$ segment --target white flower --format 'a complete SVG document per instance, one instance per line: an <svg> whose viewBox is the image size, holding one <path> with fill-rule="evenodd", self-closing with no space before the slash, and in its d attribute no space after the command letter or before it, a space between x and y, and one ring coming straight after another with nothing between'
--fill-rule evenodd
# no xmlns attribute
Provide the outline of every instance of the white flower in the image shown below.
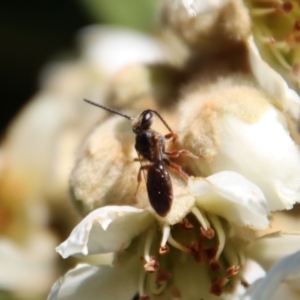
<svg viewBox="0 0 300 300"><path fill-rule="evenodd" d="M84 294L86 299L94 299L96 295L104 299L110 299L114 294L114 299L131 299L136 293L164 299L175 298L180 294L183 299L190 299L200 294L204 297L213 297L227 292L234 288L234 282L244 281L242 270L245 260L243 249L245 242L249 237L243 237L234 233L235 228L248 227L255 229L263 229L269 226L268 208L265 198L260 189L237 173L231 172L221 172L205 179L199 178L191 178L189 182L191 194L195 199L188 213L182 211L177 224L169 224L173 219L172 214L178 214L177 208L185 198L176 197L170 213L164 218L159 218L151 211L125 206L107 206L94 210L75 228L68 239L56 249L63 257L114 252L116 256L113 266L80 266L66 274L64 278L59 280L54 286L49 299L80 299ZM202 278L199 285L197 278Z"/></svg>
<svg viewBox="0 0 300 300"><path fill-rule="evenodd" d="M70 230L78 220L75 213L67 217L63 214L67 209L71 209L68 185L69 174L74 163L76 150L83 138L101 117L98 110L92 109L82 101L84 97L103 98L104 85L110 76L122 68L135 63L149 63L163 58L163 52L158 42L151 38L133 31L109 27L94 26L83 29L80 38L81 55L78 59L49 63L43 71L40 90L10 125L0 145L0 215L1 222L0 249L0 289L23 295L19 297L42 297L48 290L53 280L64 267L57 264L57 255L51 251L58 242L57 231ZM55 231L49 229L49 224L59 224Z"/></svg>
<svg viewBox="0 0 300 300"><path fill-rule="evenodd" d="M84 143L71 177L71 186L75 202L84 214L89 213L57 250L64 257L114 253L114 259L111 266L97 266L81 265L70 271L53 286L49 299L131 299L138 295L140 300L145 299L236 299L244 293L244 287L249 286L245 267L249 259L255 260L267 270L280 258L299 248L299 235L257 238L257 231L269 227L270 210L289 209L300 200L300 152L295 140L294 122L298 119L299 98L278 75L261 60L250 38L250 18L242 1L223 1L166 1L163 15L165 24L184 41L189 53L180 67L185 79L180 87L172 86L178 92L183 89L179 102L159 103L155 97L149 102L162 109L173 122L171 126L178 135L177 143L168 146L175 149L188 149L200 159L179 158L180 165L189 175L188 186L177 173L170 172L174 196L170 211L165 217L158 216L150 206L144 182L135 198L136 176L139 166L131 162L136 156L130 125L127 120L114 116L96 127ZM278 245L291 239L294 241L276 252Z"/></svg>
<svg viewBox="0 0 300 300"><path fill-rule="evenodd" d="M285 257L274 265L266 276L266 277L257 281L246 293L240 300L254 300L258 299L271 300L277 300L285 298L291 300L295 300L299 299L300 295L299 285L300 273L300 251L299 251Z"/></svg>
<svg viewBox="0 0 300 300"><path fill-rule="evenodd" d="M272 98L259 89L252 80L242 75L225 78L220 78L215 82L201 85L190 93L186 94L180 108L181 121L179 125L178 132L182 145L201 159L190 165L195 174L203 174L207 176L225 170L230 170L239 173L261 188L265 195L271 210L291 209L295 203L300 202L300 152L298 147L291 137L288 119L286 115L274 107L270 102Z"/></svg>

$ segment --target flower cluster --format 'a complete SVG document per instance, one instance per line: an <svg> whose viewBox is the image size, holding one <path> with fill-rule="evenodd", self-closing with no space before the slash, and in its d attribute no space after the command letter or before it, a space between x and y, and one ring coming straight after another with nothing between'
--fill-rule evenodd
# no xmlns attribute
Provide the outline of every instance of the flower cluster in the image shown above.
<svg viewBox="0 0 300 300"><path fill-rule="evenodd" d="M138 192L136 179L140 166L135 160L137 156L134 146L134 135L129 121L119 116L110 115L96 126L82 145L70 179L73 202L85 217L74 229L67 240L56 249L64 257L113 253L113 257L106 266L81 264L54 283L49 299L181 299L237 299L241 297L255 298L262 286L254 285L245 293L250 284L262 274L261 266L267 271L278 259L299 249L300 236L278 233L260 237L259 232L271 226L271 213L276 210L291 209L300 199L300 154L296 129L299 111L299 97L274 70L261 59L251 36L251 21L244 3L236 0L218 1L166 1L162 11L163 32L168 34L165 48L157 40L157 47L166 59L150 65L131 65L114 74L108 83L106 96L102 103L136 114L140 110L147 108L157 109L178 136L177 140L166 143L168 151L189 150L193 157L183 155L173 159L189 176L187 181L177 172L170 169L173 192L173 202L167 216L158 216L149 203L146 186L142 180ZM164 125L158 119L153 126L159 132L164 132ZM270 290L281 280L270 280ZM280 254L273 249L285 244ZM170 44L179 46L172 50ZM270 293L262 299L270 299ZM299 268L299 261L293 270Z"/></svg>

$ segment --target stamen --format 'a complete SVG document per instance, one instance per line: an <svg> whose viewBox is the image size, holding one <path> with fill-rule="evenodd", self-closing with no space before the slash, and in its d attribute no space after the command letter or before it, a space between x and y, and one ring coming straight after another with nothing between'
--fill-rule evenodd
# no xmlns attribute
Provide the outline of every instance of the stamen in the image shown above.
<svg viewBox="0 0 300 300"><path fill-rule="evenodd" d="M139 285L138 292L139 290L139 295L144 295L144 286L145 278L146 272L145 274L144 268L141 268L139 279ZM139 300L141 298L140 296Z"/></svg>
<svg viewBox="0 0 300 300"><path fill-rule="evenodd" d="M286 70L291 71L291 67L286 61L282 55L280 51L279 51L275 48L274 47L270 47L271 52L272 52L278 61L281 65L281 66L285 68Z"/></svg>
<svg viewBox="0 0 300 300"><path fill-rule="evenodd" d="M230 243L227 242L225 247L224 248L224 253L227 260L230 266L231 265L238 266L239 264L239 258L237 253Z"/></svg>
<svg viewBox="0 0 300 300"><path fill-rule="evenodd" d="M160 243L161 247L165 247L169 237L171 229L170 230L170 226L166 225L163 226L163 231L161 243L161 245Z"/></svg>
<svg viewBox="0 0 300 300"><path fill-rule="evenodd" d="M244 252L239 249L236 249L237 254L239 258L239 262L240 266L244 266L246 262L246 260Z"/></svg>
<svg viewBox="0 0 300 300"><path fill-rule="evenodd" d="M272 45L276 43L276 41L274 37L270 36L264 36L263 34L259 33L259 40L263 43L267 44L271 44Z"/></svg>
<svg viewBox="0 0 300 300"><path fill-rule="evenodd" d="M276 11L276 9L274 8L255 8L251 9L251 15L254 16L263 16L267 14L275 13Z"/></svg>
<svg viewBox="0 0 300 300"><path fill-rule="evenodd" d="M260 41L271 46L280 50L285 51L287 52L289 49L290 48L287 42L285 41L277 41L274 37L270 36L266 36L260 35L259 38Z"/></svg>
<svg viewBox="0 0 300 300"><path fill-rule="evenodd" d="M165 225L163 228L162 240L161 241L159 252L162 256L163 255L169 252L169 248L166 244L170 234L170 226Z"/></svg>
<svg viewBox="0 0 300 300"><path fill-rule="evenodd" d="M147 232L146 240L145 244L144 253L144 258L147 263L148 263L152 260L150 256L150 251L154 236L154 229L149 229Z"/></svg>
<svg viewBox="0 0 300 300"><path fill-rule="evenodd" d="M184 252L189 253L190 253L189 249L181 244L174 240L171 234L170 234L168 238L168 241L173 247L178 249Z"/></svg>
<svg viewBox="0 0 300 300"><path fill-rule="evenodd" d="M210 224L206 217L204 216L198 208L194 206L191 210L191 211L195 216L198 220L201 225L202 225L205 230L209 230L208 229L210 226Z"/></svg>
<svg viewBox="0 0 300 300"><path fill-rule="evenodd" d="M217 234L219 242L217 254L216 252L216 259L218 260L223 250L225 245L225 241L226 239L224 231L222 227L222 225L219 218L218 217L214 215L210 215L209 217Z"/></svg>

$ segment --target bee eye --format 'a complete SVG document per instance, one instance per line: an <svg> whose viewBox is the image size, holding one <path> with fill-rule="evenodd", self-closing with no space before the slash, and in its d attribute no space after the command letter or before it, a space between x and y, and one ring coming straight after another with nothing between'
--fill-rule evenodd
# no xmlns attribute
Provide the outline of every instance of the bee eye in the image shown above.
<svg viewBox="0 0 300 300"><path fill-rule="evenodd" d="M146 114L145 114L143 119L145 122L149 121L152 117L152 113L150 112L146 112Z"/></svg>

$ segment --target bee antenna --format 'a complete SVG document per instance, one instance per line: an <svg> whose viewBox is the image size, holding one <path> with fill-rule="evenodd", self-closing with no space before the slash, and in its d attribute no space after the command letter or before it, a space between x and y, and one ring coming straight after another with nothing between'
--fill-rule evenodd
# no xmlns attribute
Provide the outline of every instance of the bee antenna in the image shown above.
<svg viewBox="0 0 300 300"><path fill-rule="evenodd" d="M134 120L135 119L129 116L119 112L115 110L105 106L99 104L86 99L82 99L86 102L93 105L101 108L108 111L116 114L126 118L130 120Z"/></svg>
<svg viewBox="0 0 300 300"><path fill-rule="evenodd" d="M160 119L162 122L171 133L173 133L173 131L170 127L158 112L154 110L151 110L151 112L155 113Z"/></svg>

